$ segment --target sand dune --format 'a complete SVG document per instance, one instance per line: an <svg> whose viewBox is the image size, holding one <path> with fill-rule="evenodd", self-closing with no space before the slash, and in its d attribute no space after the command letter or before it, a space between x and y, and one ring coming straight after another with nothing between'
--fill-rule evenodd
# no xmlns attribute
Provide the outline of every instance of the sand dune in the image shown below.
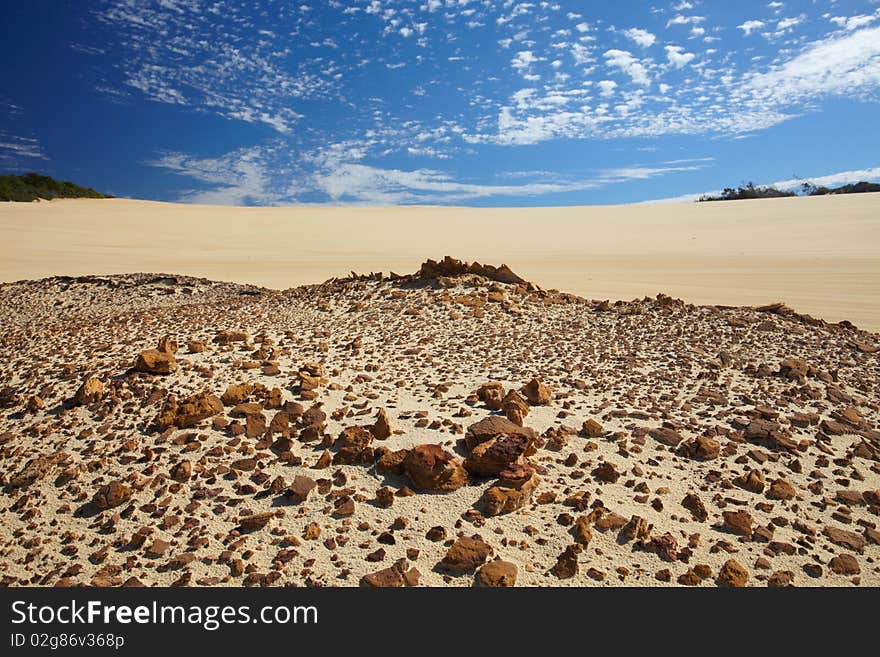
<svg viewBox="0 0 880 657"><path fill-rule="evenodd" d="M750 305L780 300L802 312L831 321L846 319L867 330L880 331L880 253L880 193L844 196L715 203L552 208L488 209L431 207L362 208L342 207L231 208L126 200L68 200L27 204L0 204L0 280L9 281L63 274L125 273L146 271L188 274L282 289L359 271L414 271L422 260L447 253L463 259L506 263L530 281L590 298L630 299L662 292L696 303Z"/></svg>

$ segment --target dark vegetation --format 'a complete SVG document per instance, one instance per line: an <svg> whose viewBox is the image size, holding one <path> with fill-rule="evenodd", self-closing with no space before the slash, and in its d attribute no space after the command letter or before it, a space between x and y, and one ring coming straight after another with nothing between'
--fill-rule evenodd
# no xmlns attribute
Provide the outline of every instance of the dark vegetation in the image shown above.
<svg viewBox="0 0 880 657"><path fill-rule="evenodd" d="M857 183L844 185L834 188L830 188L822 186L817 186L809 182L802 183L800 187L800 193L793 191L783 190L770 186L755 186L751 181L736 188L725 188L719 197L706 195L700 197L698 201L736 200L766 198L791 197L800 195L807 196L814 196L874 192L880 192L880 184L861 181Z"/></svg>
<svg viewBox="0 0 880 657"><path fill-rule="evenodd" d="M68 181L58 181L50 177L32 173L21 175L0 175L0 201L10 201L29 202L38 199L71 198L110 198L90 188L80 186Z"/></svg>

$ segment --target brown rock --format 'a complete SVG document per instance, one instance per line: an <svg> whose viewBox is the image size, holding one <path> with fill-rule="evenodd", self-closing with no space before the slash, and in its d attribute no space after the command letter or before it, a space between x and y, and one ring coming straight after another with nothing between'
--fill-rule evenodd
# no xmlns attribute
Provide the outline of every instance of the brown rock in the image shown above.
<svg viewBox="0 0 880 657"><path fill-rule="evenodd" d="M395 497L394 492L389 487L380 487L376 492L376 500L378 505L383 508L388 508L393 505Z"/></svg>
<svg viewBox="0 0 880 657"><path fill-rule="evenodd" d="M426 534L426 538L433 542L438 542L446 539L447 533L445 528L441 526L433 526Z"/></svg>
<svg viewBox="0 0 880 657"><path fill-rule="evenodd" d="M593 470L593 475L603 482L614 483L620 478L621 474L616 469L615 465L608 461L604 461L603 463Z"/></svg>
<svg viewBox="0 0 880 657"><path fill-rule="evenodd" d="M245 431L246 438L254 439L262 437L266 432L266 421L265 416L261 413L256 414L250 414L246 416Z"/></svg>
<svg viewBox="0 0 880 657"><path fill-rule="evenodd" d="M679 549L675 538L668 532L660 536L652 536L648 545L662 560L674 562L678 560L679 556Z"/></svg>
<svg viewBox="0 0 880 657"><path fill-rule="evenodd" d="M132 490L124 483L120 481L112 481L112 482L99 488L95 493L92 499L94 506L101 510L104 510L118 506L128 501L132 495Z"/></svg>
<svg viewBox="0 0 880 657"><path fill-rule="evenodd" d="M406 559L400 559L388 568L364 575L361 580L361 585L369 587L392 587L397 588L407 586L417 586L420 574L416 568L408 568L408 563Z"/></svg>
<svg viewBox="0 0 880 657"><path fill-rule="evenodd" d="M752 533L752 517L748 512L740 510L741 511L723 511L723 526L727 529L743 536L750 537Z"/></svg>
<svg viewBox="0 0 880 657"><path fill-rule="evenodd" d="M163 556L170 547L170 542L160 539L155 539L147 550L148 555L155 558Z"/></svg>
<svg viewBox="0 0 880 657"><path fill-rule="evenodd" d="M190 396L179 403L172 397L167 400L162 410L157 416L155 422L158 427L163 430L172 426L183 428L196 424L202 420L222 412L223 408L222 402L214 395L204 392Z"/></svg>
<svg viewBox="0 0 880 657"><path fill-rule="evenodd" d="M856 552L861 553L867 545L866 539L862 536L851 531L830 527L825 527L824 533L832 543Z"/></svg>
<svg viewBox="0 0 880 657"><path fill-rule="evenodd" d="M369 430L377 440L384 440L391 436L393 432L387 413L384 409L379 409L376 420Z"/></svg>
<svg viewBox="0 0 880 657"><path fill-rule="evenodd" d="M184 482L190 479L192 472L192 466L191 462L187 460L184 460L177 463L170 472L171 478L180 482Z"/></svg>
<svg viewBox="0 0 880 657"><path fill-rule="evenodd" d="M245 342L249 339L249 335L246 331L226 330L219 331L213 341L218 344L229 344L233 342Z"/></svg>
<svg viewBox="0 0 880 657"><path fill-rule="evenodd" d="M551 403L552 399L552 390L535 376L519 390L532 405L547 405Z"/></svg>
<svg viewBox="0 0 880 657"><path fill-rule="evenodd" d="M692 454L698 459L707 460L711 460L717 458L720 452L720 443L712 438L702 436L698 436L693 442Z"/></svg>
<svg viewBox="0 0 880 657"><path fill-rule="evenodd" d="M155 349L150 349L140 353L137 357L133 368L138 371L152 374L165 375L175 372L179 367L173 355L173 354Z"/></svg>
<svg viewBox="0 0 880 657"><path fill-rule="evenodd" d="M518 426L522 426L524 419L528 414L530 409L528 404L517 392L510 390L501 402L501 409L504 413L506 418Z"/></svg>
<svg viewBox="0 0 880 657"><path fill-rule="evenodd" d="M733 559L729 559L723 565L718 575L717 582L719 586L740 587L744 587L749 577L748 571L743 566Z"/></svg>
<svg viewBox="0 0 880 657"><path fill-rule="evenodd" d="M480 386L476 392L477 398L489 408L493 410L500 410L502 406L504 394L503 384L496 382L488 382Z"/></svg>
<svg viewBox="0 0 880 657"><path fill-rule="evenodd" d="M276 517L276 512L264 512L243 517L239 519L239 525L242 531L249 532L261 529L267 525L272 518Z"/></svg>
<svg viewBox="0 0 880 657"><path fill-rule="evenodd" d="M467 483L467 473L457 459L439 445L433 444L424 444L416 447L409 451L404 460L404 468L413 486L418 489L430 491L449 491L458 489Z"/></svg>
<svg viewBox="0 0 880 657"><path fill-rule="evenodd" d="M780 362L780 368L778 374L784 378L803 382L808 372L809 367L807 363L801 359L795 358L786 358Z"/></svg>
<svg viewBox="0 0 880 657"><path fill-rule="evenodd" d="M464 468L472 474L485 477L496 476L503 470L515 463L521 463L524 455L530 446L529 438L520 434L500 434L499 436L479 444L474 447L464 462Z"/></svg>
<svg viewBox="0 0 880 657"><path fill-rule="evenodd" d="M291 484L286 490L285 495L299 502L304 502L310 499L317 487L317 482L309 477L300 475L296 475Z"/></svg>
<svg viewBox="0 0 880 657"><path fill-rule="evenodd" d="M476 535L472 537L459 537L448 550L439 565L446 570L457 573L472 572L492 555L493 549Z"/></svg>
<svg viewBox="0 0 880 657"><path fill-rule="evenodd" d="M708 518L708 514L702 501L697 495L690 493L685 495L681 505L690 512L694 520L701 522L703 522Z"/></svg>
<svg viewBox="0 0 880 657"><path fill-rule="evenodd" d="M245 402L253 391L253 385L249 383L233 384L229 385L221 396L221 400L225 406L236 406Z"/></svg>
<svg viewBox="0 0 880 657"><path fill-rule="evenodd" d="M502 479L497 486L493 486L486 490L481 498L481 502L487 515L492 516L511 512L524 506L529 500L541 479L532 471L529 477L524 481L514 481Z"/></svg>
<svg viewBox="0 0 880 657"><path fill-rule="evenodd" d="M767 587L787 587L791 586L795 575L790 571L776 571L771 574L767 581Z"/></svg>
<svg viewBox="0 0 880 657"><path fill-rule="evenodd" d="M742 487L754 493L763 493L766 483L763 472L760 470L751 469L748 473L742 475L736 478L735 482Z"/></svg>
<svg viewBox="0 0 880 657"><path fill-rule="evenodd" d="M851 555L847 554L841 554L832 558L829 563L829 567L834 573L842 575L856 575L860 574L860 567L857 559Z"/></svg>
<svg viewBox="0 0 880 657"><path fill-rule="evenodd" d="M791 483L784 479L775 479L771 485L766 495L772 499L789 500L793 499L796 494L795 490Z"/></svg>
<svg viewBox="0 0 880 657"><path fill-rule="evenodd" d="M520 426L503 417L494 415L486 418L469 426L464 439L469 450L473 450L475 446L503 434L508 435L522 435L526 437L534 444L539 435L531 428ZM534 453L535 448L531 447L524 455L528 456Z"/></svg>
<svg viewBox="0 0 880 657"><path fill-rule="evenodd" d="M405 473L404 462L409 451L404 449L393 451L385 451L376 462L376 470L383 473L397 475L401 475Z"/></svg>
<svg viewBox="0 0 880 657"><path fill-rule="evenodd" d="M518 570L516 565L510 562L499 560L495 560L485 564L477 571L476 582L479 586L488 587L511 587L515 586Z"/></svg>
<svg viewBox="0 0 880 657"><path fill-rule="evenodd" d="M601 424L593 419L589 419L582 423L582 432L588 437L595 438L603 436L605 432Z"/></svg>
<svg viewBox="0 0 880 657"><path fill-rule="evenodd" d="M205 341L201 340L190 340L187 345L190 352L193 353L199 353L203 352L207 349L207 345Z"/></svg>
<svg viewBox="0 0 880 657"><path fill-rule="evenodd" d="M105 393L105 388L102 382L98 379L94 377L88 377L81 385L74 395L74 403L78 405L88 405L96 403L102 399Z"/></svg>
<svg viewBox="0 0 880 657"><path fill-rule="evenodd" d="M592 537L590 522L587 516L581 516L576 519L572 527L572 533L576 542L582 545L588 545Z"/></svg>
<svg viewBox="0 0 880 657"><path fill-rule="evenodd" d="M333 458L333 464L347 464L368 463L372 461L373 453L369 446L375 437L367 428L360 426L352 426L344 429L340 434L335 444L339 448Z"/></svg>
<svg viewBox="0 0 880 657"><path fill-rule="evenodd" d="M549 571L559 579L569 579L573 577L577 574L579 569L578 562L578 556L583 550L582 546L578 543L569 545L558 557L556 563Z"/></svg>
<svg viewBox="0 0 880 657"><path fill-rule="evenodd" d="M684 438L676 431L667 427L657 427L649 431L649 435L660 442L672 447L677 447Z"/></svg>

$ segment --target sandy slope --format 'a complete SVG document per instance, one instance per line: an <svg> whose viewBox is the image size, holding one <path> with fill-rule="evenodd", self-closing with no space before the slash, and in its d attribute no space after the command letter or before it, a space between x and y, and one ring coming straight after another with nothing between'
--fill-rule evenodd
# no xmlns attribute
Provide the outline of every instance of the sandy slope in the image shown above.
<svg viewBox="0 0 880 657"><path fill-rule="evenodd" d="M696 303L755 304L781 300L798 310L832 321L847 319L863 328L880 332L880 253L880 193L848 196L716 203L556 208L492 209L421 207L373 208L237 208L183 205L129 200L69 200L28 204L0 204L0 281L31 279L50 275L163 271L257 284L279 289L347 274L350 269L412 271L425 259L445 252L460 258L506 263L529 280L594 299L627 299L664 292Z"/></svg>
<svg viewBox="0 0 880 657"><path fill-rule="evenodd" d="M356 586L362 583L411 586L471 586L496 569L520 586L660 586L671 585L880 586L880 338L842 325L817 323L793 314L693 306L666 297L612 305L469 275L450 276L445 274L378 280L351 279L279 292L189 278L148 275L48 279L0 286L0 566L0 585ZM490 553L503 561L482 567Z"/></svg>

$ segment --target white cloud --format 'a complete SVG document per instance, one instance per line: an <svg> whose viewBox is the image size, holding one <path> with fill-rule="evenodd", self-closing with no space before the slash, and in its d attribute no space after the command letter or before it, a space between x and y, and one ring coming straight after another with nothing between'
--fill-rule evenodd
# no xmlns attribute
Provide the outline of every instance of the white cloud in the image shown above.
<svg viewBox="0 0 880 657"><path fill-rule="evenodd" d="M18 136L0 130L0 162L6 166L16 166L21 164L23 160L48 160L38 140L34 138Z"/></svg>
<svg viewBox="0 0 880 657"><path fill-rule="evenodd" d="M189 203L219 205L244 205L248 204L263 205L273 204L280 200L280 195L270 188L269 174L264 151L259 148L237 150L215 158L199 158L176 152L166 153L153 160L146 162L148 166L156 167L199 182L208 184L212 188L205 190L193 190L182 193L178 200Z"/></svg>
<svg viewBox="0 0 880 657"><path fill-rule="evenodd" d="M749 20L737 26L737 28L742 30L746 36L750 35L753 31L757 30L765 26L765 22L758 20Z"/></svg>
<svg viewBox="0 0 880 657"><path fill-rule="evenodd" d="M750 76L745 80L738 96L749 94L754 99L784 104L829 94L866 92L880 85L880 28L868 28L811 44L798 55L766 72Z"/></svg>
<svg viewBox="0 0 880 657"><path fill-rule="evenodd" d="M558 181L558 175L554 174L555 181L540 180L514 185L494 184L476 184L457 181L444 172L425 169L409 171L346 163L315 176L316 186L336 202L350 202L383 205L407 203L418 203L422 204L460 202L480 198L503 197L525 197L574 192L637 180L644 180L676 172L698 170L703 165L679 166L635 167L604 170L583 179Z"/></svg>
<svg viewBox="0 0 880 657"><path fill-rule="evenodd" d="M673 45L667 45L665 48L668 60L675 68L682 68L696 57L693 53L685 52L682 47Z"/></svg>
<svg viewBox="0 0 880 657"><path fill-rule="evenodd" d="M674 25L694 25L705 21L705 17L693 15L689 16L678 15L667 22L667 27Z"/></svg>
<svg viewBox="0 0 880 657"><path fill-rule="evenodd" d="M652 45L656 42L656 36L653 34L643 29L637 28L631 28L624 32L625 35L640 46L644 48L650 47Z"/></svg>
<svg viewBox="0 0 880 657"><path fill-rule="evenodd" d="M879 12L872 15L859 15L848 17L833 17L829 18L830 21L845 30L850 31L866 26L880 18L880 10L877 11Z"/></svg>
<svg viewBox="0 0 880 657"><path fill-rule="evenodd" d="M601 96L608 97L613 95L614 91L617 87L617 83L611 80L603 80L597 83L601 91L600 92Z"/></svg>
<svg viewBox="0 0 880 657"><path fill-rule="evenodd" d="M803 17L792 17L783 19L778 22L776 27L777 31L783 31L798 25L803 22Z"/></svg>
<svg viewBox="0 0 880 657"><path fill-rule="evenodd" d="M631 52L615 49L609 49L604 54L608 65L618 69L629 75L634 83L645 86L650 85L650 79L645 65L638 59L632 56Z"/></svg>

